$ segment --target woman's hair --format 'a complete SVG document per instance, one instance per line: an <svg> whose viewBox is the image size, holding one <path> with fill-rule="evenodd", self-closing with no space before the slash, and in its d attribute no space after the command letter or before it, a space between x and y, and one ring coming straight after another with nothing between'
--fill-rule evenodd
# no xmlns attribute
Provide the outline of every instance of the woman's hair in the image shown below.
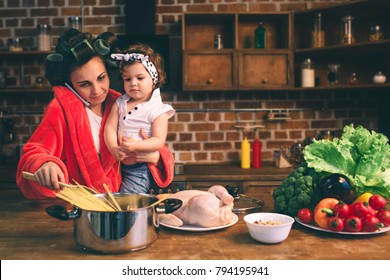
<svg viewBox="0 0 390 280"><path fill-rule="evenodd" d="M88 33L83 33L76 29L69 29L59 37L58 43L55 49L55 53L48 55L45 62L45 75L48 81L53 85L63 85L67 82L70 82L70 76L73 71L91 60L92 58L97 57L105 64L107 69L109 56L117 45L117 39L116 35L110 32L105 32L94 38Z"/></svg>
<svg viewBox="0 0 390 280"><path fill-rule="evenodd" d="M155 83L155 88L159 88L163 86L165 82L166 76L164 69L164 62L162 56L158 53L153 50L149 45L142 43L136 43L132 45L131 45L124 51L121 52L124 53L137 53L142 54L146 56L148 56L148 60L154 64L158 73L158 80L156 84ZM122 75L125 66L133 64L135 62L129 61L121 61L119 64L119 70Z"/></svg>

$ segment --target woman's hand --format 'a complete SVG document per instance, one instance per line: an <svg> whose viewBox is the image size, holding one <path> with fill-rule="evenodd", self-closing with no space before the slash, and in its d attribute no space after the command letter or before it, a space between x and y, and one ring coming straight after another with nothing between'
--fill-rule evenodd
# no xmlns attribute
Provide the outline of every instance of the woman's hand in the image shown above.
<svg viewBox="0 0 390 280"><path fill-rule="evenodd" d="M61 169L58 165L53 162L45 162L34 174L39 184L47 188L52 189L59 190L60 188L59 182L65 183L65 178L63 173Z"/></svg>

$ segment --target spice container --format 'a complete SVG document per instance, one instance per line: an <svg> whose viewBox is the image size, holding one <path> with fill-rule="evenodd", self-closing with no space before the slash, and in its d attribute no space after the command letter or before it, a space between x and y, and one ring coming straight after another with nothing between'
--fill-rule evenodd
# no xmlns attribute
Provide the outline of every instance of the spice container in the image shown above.
<svg viewBox="0 0 390 280"><path fill-rule="evenodd" d="M340 65L338 64L329 64L328 67L329 68L328 73L328 82L333 86L338 84L340 79Z"/></svg>
<svg viewBox="0 0 390 280"><path fill-rule="evenodd" d="M379 71L374 75L373 79L373 83L376 84L383 84L385 83L387 78L386 75L385 75L380 71Z"/></svg>
<svg viewBox="0 0 390 280"><path fill-rule="evenodd" d="M9 51L14 52L18 52L23 51L23 48L21 44L21 40L18 38L10 38L8 41L8 45Z"/></svg>
<svg viewBox="0 0 390 280"><path fill-rule="evenodd" d="M301 65L301 86L304 87L314 87L315 85L315 76L314 63L310 60L312 59L305 59Z"/></svg>
<svg viewBox="0 0 390 280"><path fill-rule="evenodd" d="M333 139L333 132L329 130L324 130L320 132L320 137L318 137L322 140L327 140L332 141Z"/></svg>
<svg viewBox="0 0 390 280"><path fill-rule="evenodd" d="M82 18L77 16L71 16L69 17L68 18L68 24L69 28L78 29L76 30L82 31Z"/></svg>
<svg viewBox="0 0 390 280"><path fill-rule="evenodd" d="M41 51L50 51L51 49L51 37L50 32L51 28L50 25L44 24L39 24L37 27L38 34L37 39L37 49Z"/></svg>
<svg viewBox="0 0 390 280"><path fill-rule="evenodd" d="M350 45L355 43L355 39L353 33L353 25L354 17L352 17L352 16L348 14L342 18L343 24L343 36L341 42L342 45Z"/></svg>
<svg viewBox="0 0 390 280"><path fill-rule="evenodd" d="M315 16L314 21L313 30L311 35L312 39L312 46L313 48L317 48L324 47L325 43L325 33L323 29L322 28L322 15L323 14L319 13Z"/></svg>
<svg viewBox="0 0 390 280"><path fill-rule="evenodd" d="M383 34L380 26L378 25L374 26L371 26L369 37L369 41L377 41L385 39Z"/></svg>
<svg viewBox="0 0 390 280"><path fill-rule="evenodd" d="M360 84L360 82L358 78L356 73L351 73L351 74L348 79L347 83L350 85L355 85Z"/></svg>
<svg viewBox="0 0 390 280"><path fill-rule="evenodd" d="M214 37L214 48L217 49L223 49L222 35L220 34L216 34Z"/></svg>
<svg viewBox="0 0 390 280"><path fill-rule="evenodd" d="M44 88L46 85L45 79L42 77L38 76L37 78L36 76L35 83L35 88Z"/></svg>
<svg viewBox="0 0 390 280"><path fill-rule="evenodd" d="M259 21L258 26L255 30L254 35L254 47L259 49L263 49L266 48L266 30L264 27L262 22L260 22Z"/></svg>

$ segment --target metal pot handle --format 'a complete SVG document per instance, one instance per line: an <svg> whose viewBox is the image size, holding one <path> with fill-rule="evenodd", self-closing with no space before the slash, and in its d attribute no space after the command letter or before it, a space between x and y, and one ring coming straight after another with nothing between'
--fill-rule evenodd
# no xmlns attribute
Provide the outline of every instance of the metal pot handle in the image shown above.
<svg viewBox="0 0 390 280"><path fill-rule="evenodd" d="M51 216L60 220L67 221L65 220L75 219L79 218L81 214L81 209L77 208L72 209L71 211L67 211L66 207L59 205L54 205L46 208L46 212Z"/></svg>
<svg viewBox="0 0 390 280"><path fill-rule="evenodd" d="M156 206L156 210L158 214L162 214L163 213L168 214L173 212L180 208L182 205L182 200L174 198L168 198L162 203L164 203L163 206Z"/></svg>

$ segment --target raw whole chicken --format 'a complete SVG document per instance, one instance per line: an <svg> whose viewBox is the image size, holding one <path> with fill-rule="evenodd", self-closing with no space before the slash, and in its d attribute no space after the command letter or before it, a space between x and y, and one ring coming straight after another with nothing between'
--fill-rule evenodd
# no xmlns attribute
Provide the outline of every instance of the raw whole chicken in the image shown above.
<svg viewBox="0 0 390 280"><path fill-rule="evenodd" d="M194 190L183 190L168 197L182 200L183 204L179 209L172 213L159 215L160 222L173 226L192 225L203 227L214 227L226 225L232 223L237 216L232 212L234 199L223 186L215 185L208 189L208 191Z"/></svg>

